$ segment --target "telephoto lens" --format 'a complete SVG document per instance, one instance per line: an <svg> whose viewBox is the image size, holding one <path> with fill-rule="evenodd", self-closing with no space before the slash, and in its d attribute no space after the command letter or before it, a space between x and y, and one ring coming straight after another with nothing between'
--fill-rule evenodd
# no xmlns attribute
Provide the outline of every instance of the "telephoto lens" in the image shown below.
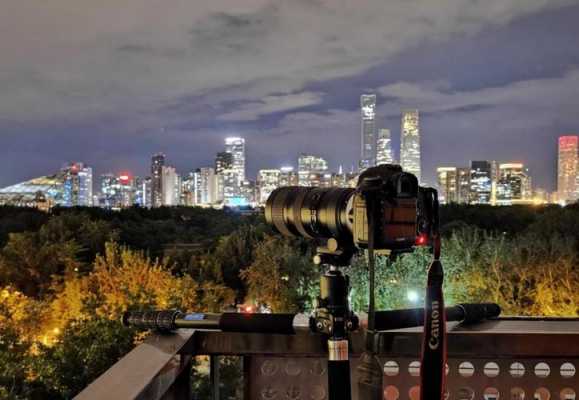
<svg viewBox="0 0 579 400"><path fill-rule="evenodd" d="M278 232L286 236L299 236L310 239L331 238L352 242L352 200L355 190L351 188L280 187L273 191L266 202L265 215L267 222L275 227Z"/></svg>

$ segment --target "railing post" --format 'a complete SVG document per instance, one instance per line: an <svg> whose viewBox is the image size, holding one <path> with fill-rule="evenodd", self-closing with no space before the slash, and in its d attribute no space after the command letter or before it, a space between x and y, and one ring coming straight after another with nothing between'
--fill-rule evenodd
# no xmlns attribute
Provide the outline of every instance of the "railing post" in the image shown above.
<svg viewBox="0 0 579 400"><path fill-rule="evenodd" d="M164 400L192 400L192 384L191 380L192 368L192 355L180 354L180 360L181 372L172 385L162 398Z"/></svg>
<svg viewBox="0 0 579 400"><path fill-rule="evenodd" d="M212 394L212 400L220 400L220 376L219 359L219 355L210 355L210 379Z"/></svg>

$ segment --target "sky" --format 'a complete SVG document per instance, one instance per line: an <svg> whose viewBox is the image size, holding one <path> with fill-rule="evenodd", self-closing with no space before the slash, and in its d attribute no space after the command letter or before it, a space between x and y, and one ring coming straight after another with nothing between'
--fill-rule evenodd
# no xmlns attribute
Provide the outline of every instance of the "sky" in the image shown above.
<svg viewBox="0 0 579 400"><path fill-rule="evenodd" d="M95 174L127 172L146 176L152 153L165 152L167 161L183 173L212 164L226 136L243 136L246 140L248 175L253 178L259 169L295 164L301 151L326 157L332 168L357 166L360 150L360 121L359 98L362 93L377 93L377 128L390 128L398 157L401 109L420 109L423 178L434 184L436 166L466 166L470 160L522 161L528 165L535 184L548 190L555 190L557 136L579 132L579 0L223 0L201 1L179 0L48 0L0 0L0 187L54 172L68 161L82 161L93 167Z"/></svg>

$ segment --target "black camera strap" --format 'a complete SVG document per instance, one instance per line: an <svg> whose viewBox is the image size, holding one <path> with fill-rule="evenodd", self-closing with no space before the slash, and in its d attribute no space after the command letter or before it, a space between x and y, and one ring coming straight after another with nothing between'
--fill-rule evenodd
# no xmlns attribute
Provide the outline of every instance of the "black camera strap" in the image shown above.
<svg viewBox="0 0 579 400"><path fill-rule="evenodd" d="M426 295L425 299L424 328L422 348L421 371L421 387L420 396L421 400L443 400L445 392L446 347L447 343L446 334L446 318L442 286L443 286L443 268L440 261L441 241L439 230L438 200L435 196L432 210L433 214L432 239L433 260L428 270Z"/></svg>

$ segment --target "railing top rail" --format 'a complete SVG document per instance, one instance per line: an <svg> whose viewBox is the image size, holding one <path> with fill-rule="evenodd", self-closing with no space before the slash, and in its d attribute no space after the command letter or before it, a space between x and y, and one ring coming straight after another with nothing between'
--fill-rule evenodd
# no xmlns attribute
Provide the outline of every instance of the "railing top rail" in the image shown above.
<svg viewBox="0 0 579 400"><path fill-rule="evenodd" d="M159 399L169 389L184 367L178 354L194 335L194 330L184 329L174 333L160 335L156 334L149 336L144 343L136 347L93 382L88 387L74 398L78 400L92 400L112 398L119 399Z"/></svg>

